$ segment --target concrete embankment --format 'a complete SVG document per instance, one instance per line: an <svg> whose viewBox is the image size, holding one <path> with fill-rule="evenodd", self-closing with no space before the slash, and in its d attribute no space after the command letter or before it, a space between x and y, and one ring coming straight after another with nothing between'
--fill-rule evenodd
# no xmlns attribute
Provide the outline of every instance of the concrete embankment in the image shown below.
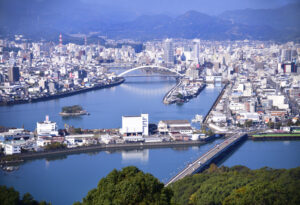
<svg viewBox="0 0 300 205"><path fill-rule="evenodd" d="M121 84L126 80L123 78L121 78L116 81L112 83L104 85L102 84L96 85L92 87L88 88L83 88L78 90L61 93L52 95L35 98L27 100L18 100L6 102L0 102L0 106L10 105L19 104L31 103L44 101L61 98L71 96L78 94L87 92L89 91L113 87Z"/></svg>
<svg viewBox="0 0 300 205"><path fill-rule="evenodd" d="M27 160L39 158L50 157L60 155L72 154L88 152L95 151L103 151L124 150L136 149L157 148L170 148L201 145L207 142L203 141L182 141L184 142L178 141L173 141L172 142L168 142L146 143L137 143L115 144L105 144L86 146L73 148L69 148L57 150L38 152L33 152L18 154L12 155L17 158L19 159L17 160ZM0 164L7 164L4 162L0 162Z"/></svg>
<svg viewBox="0 0 300 205"><path fill-rule="evenodd" d="M168 93L164 96L163 101L164 104L170 104L168 100L170 96L173 92L175 90L180 86L182 82L180 80L177 85L172 88L169 92L166 92Z"/></svg>

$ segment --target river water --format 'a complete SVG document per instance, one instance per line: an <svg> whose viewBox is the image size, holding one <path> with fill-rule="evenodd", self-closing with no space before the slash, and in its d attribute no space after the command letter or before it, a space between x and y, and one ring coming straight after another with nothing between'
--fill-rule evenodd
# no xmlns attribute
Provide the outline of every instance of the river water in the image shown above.
<svg viewBox="0 0 300 205"><path fill-rule="evenodd" d="M42 121L47 113L52 121L56 121L61 129L66 124L84 128L117 128L121 126L121 115L138 115L142 113L148 113L150 122L156 123L160 120L175 119L186 119L191 120L195 114L205 115L221 91L221 87L205 88L198 97L183 105L163 105L162 100L167 91L171 89L176 83L175 79L166 77L159 77L143 78L138 77L134 78L128 78L124 84L113 88L99 90L60 99L42 102L4 107L0 107L0 125L10 127L19 127L23 126L27 129L34 130L38 121ZM22 194L29 192L38 200L45 200L57 204L70 204L83 198L91 188L95 188L99 180L113 170L132 165L152 174L163 182L166 182L173 176L191 162L222 140L219 139L211 143L200 146L177 148L166 148L108 152L95 152L62 156L58 158L48 158L32 160L21 165L19 170L9 173L0 171L0 184L12 186ZM218 165L232 166L241 164L253 169L269 166L275 168L290 168L300 166L300 141L275 141L259 142L247 141ZM75 118L63 118L58 114L63 106L80 104L92 115Z"/></svg>

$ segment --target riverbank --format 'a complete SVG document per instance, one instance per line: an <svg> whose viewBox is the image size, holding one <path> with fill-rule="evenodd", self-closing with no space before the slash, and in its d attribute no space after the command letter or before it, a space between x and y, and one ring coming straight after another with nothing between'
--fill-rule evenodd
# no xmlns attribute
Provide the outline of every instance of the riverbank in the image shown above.
<svg viewBox="0 0 300 205"><path fill-rule="evenodd" d="M203 144L208 143L205 141L174 141L170 142L166 142L148 143L138 143L116 144L103 144L86 146L71 148L62 149L45 151L39 152L32 152L28 153L16 154L14 156L16 160L12 161L15 165L16 162L21 162L32 159L61 155L66 154L70 154L83 153L93 151L105 151L122 150L135 149L164 148L168 148L190 146L194 146ZM1 161L0 159L0 164L8 164L12 163L9 161Z"/></svg>
<svg viewBox="0 0 300 205"><path fill-rule="evenodd" d="M26 100L17 100L5 102L0 102L0 106L8 106L18 104L22 104L39 102L44 101L61 98L71 96L82 93L88 92L93 90L97 90L107 88L113 87L121 84L126 80L123 78L119 78L114 81L108 84L97 84L92 87L79 89L77 90L60 93L52 95L45 96L37 98L34 98Z"/></svg>

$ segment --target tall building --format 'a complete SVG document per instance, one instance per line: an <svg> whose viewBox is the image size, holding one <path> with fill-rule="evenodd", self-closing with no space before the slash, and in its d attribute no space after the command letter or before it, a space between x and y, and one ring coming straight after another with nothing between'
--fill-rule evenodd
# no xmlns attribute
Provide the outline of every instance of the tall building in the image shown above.
<svg viewBox="0 0 300 205"><path fill-rule="evenodd" d="M199 61L200 49L200 41L199 39L195 39L194 41L193 39L193 51L192 56L194 60L198 62Z"/></svg>
<svg viewBox="0 0 300 205"><path fill-rule="evenodd" d="M292 59L292 50L290 49L282 49L281 52L281 61L283 62L287 61L291 61Z"/></svg>
<svg viewBox="0 0 300 205"><path fill-rule="evenodd" d="M60 34L59 37L59 47L62 47L62 34Z"/></svg>
<svg viewBox="0 0 300 205"><path fill-rule="evenodd" d="M171 67L174 63L174 53L173 44L171 39L166 39L164 43L164 60L167 67Z"/></svg>
<svg viewBox="0 0 300 205"><path fill-rule="evenodd" d="M19 68L15 66L11 67L10 67L8 71L8 76L9 82L14 82L19 81L20 76L19 72Z"/></svg>

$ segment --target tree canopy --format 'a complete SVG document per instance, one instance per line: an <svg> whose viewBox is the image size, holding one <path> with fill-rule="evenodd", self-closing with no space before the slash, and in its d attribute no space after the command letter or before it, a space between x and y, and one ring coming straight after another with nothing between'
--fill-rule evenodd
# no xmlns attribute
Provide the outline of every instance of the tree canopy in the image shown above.
<svg viewBox="0 0 300 205"><path fill-rule="evenodd" d="M77 205L81 204L86 205L98 204L113 205L148 205L153 204L162 205L166 205L170 204L171 198L173 194L169 188L165 188L163 183L150 174L144 173L137 168L132 166L121 169L121 172L115 169L99 182L97 188L91 190L83 200L82 203L78 202L74 203Z"/></svg>
<svg viewBox="0 0 300 205"><path fill-rule="evenodd" d="M292 205L300 204L300 167L288 170L282 169L276 169L264 168L257 170L251 170L246 167L241 166L237 166L230 168L224 167L216 168L216 166L212 166L202 173L187 177L169 186L174 191L174 197L172 198L172 202L178 204L186 205L211 204L209 205L220 204L226 205L237 204L256 204L265 205L272 204L283 205L288 204Z"/></svg>
<svg viewBox="0 0 300 205"><path fill-rule="evenodd" d="M79 113L84 109L79 105L75 105L71 106L65 106L62 108L62 112L65 113Z"/></svg>
<svg viewBox="0 0 300 205"><path fill-rule="evenodd" d="M50 205L44 201L39 202L33 199L33 197L28 193L26 193L24 194L22 199L20 199L20 195L19 192L12 188L9 188L5 186L0 186L0 204L3 205Z"/></svg>

